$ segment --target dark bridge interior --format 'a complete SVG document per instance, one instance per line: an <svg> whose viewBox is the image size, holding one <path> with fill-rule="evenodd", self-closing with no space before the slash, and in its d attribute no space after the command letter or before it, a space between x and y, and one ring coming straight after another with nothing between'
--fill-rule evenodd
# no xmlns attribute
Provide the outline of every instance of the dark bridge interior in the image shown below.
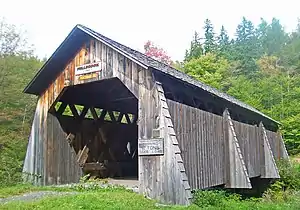
<svg viewBox="0 0 300 210"><path fill-rule="evenodd" d="M64 90L56 106L51 108L49 111L57 117L63 129L67 135L67 139L69 143L74 149L77 155L77 161L83 169L84 173L98 178L115 177L124 177L137 179L138 173L138 155L137 144L138 134L137 125L138 101L135 97L123 84L119 79L115 78L68 87Z"/></svg>

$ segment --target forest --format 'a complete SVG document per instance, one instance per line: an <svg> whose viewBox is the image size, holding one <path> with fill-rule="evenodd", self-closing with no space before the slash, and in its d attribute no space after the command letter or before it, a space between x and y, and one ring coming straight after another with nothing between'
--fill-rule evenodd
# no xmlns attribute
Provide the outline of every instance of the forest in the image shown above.
<svg viewBox="0 0 300 210"><path fill-rule="evenodd" d="M300 153L300 108L299 104L300 94L300 19L295 31L287 33L278 19L274 18L269 23L261 17L261 22L256 26L244 16L242 20L237 26L235 35L232 39L227 33L226 26L222 26L219 32L215 31L213 23L208 19L205 20L203 29L195 32L190 43L186 50L184 60L173 62L163 49L156 47L152 42L147 42L144 47L147 55L171 65L208 85L212 86L252 106L281 123L280 129L285 141L289 154L294 155Z"/></svg>
<svg viewBox="0 0 300 210"><path fill-rule="evenodd" d="M191 41L186 51L181 53L185 55L183 61L173 61L164 50L156 46L151 41L147 41L144 46L144 53L190 75L196 79L227 93L265 113L281 123L280 128L289 154L297 156L300 152L300 108L299 104L300 96L300 19L294 31L288 33L277 18L273 18L271 22L262 19L258 25L254 25L251 21L244 17L237 26L235 36L230 38L224 25L218 33L209 19L205 20L203 28L191 35ZM38 58L35 54L33 46L27 42L26 33L21 29L0 19L0 187L11 186L22 182L22 169L32 120L37 100L35 96L22 93L24 88L46 60ZM281 173L281 180L275 184L271 190L275 189L281 193L281 189L288 189L297 190L300 186L300 166L291 168L284 164ZM227 201L223 194L198 193L200 205L209 200L219 203L219 195ZM251 200L249 206L253 205Z"/></svg>

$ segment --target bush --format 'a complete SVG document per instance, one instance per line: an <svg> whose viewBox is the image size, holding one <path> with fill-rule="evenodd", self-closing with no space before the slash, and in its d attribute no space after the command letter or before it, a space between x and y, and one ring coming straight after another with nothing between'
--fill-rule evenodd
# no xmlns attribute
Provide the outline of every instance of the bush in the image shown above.
<svg viewBox="0 0 300 210"><path fill-rule="evenodd" d="M271 185L269 188L263 195L264 200L274 202L290 202L295 198L297 193L298 192L295 191L300 189L300 164L296 162L290 162L286 159L282 159L277 162L278 170L279 168L280 179Z"/></svg>
<svg viewBox="0 0 300 210"><path fill-rule="evenodd" d="M237 194L231 194L221 190L197 190L199 191L195 191L193 195L193 203L201 207L208 207L212 206L217 207L224 207L227 201L228 203L229 199L231 201L239 201L241 200L241 196Z"/></svg>
<svg viewBox="0 0 300 210"><path fill-rule="evenodd" d="M276 185L280 185L281 189L284 190L299 190L300 188L300 164L295 162L289 162L289 161L285 159L282 159L277 162L278 170L279 168L280 179L274 186L273 184L273 189ZM278 188L277 192L279 190Z"/></svg>

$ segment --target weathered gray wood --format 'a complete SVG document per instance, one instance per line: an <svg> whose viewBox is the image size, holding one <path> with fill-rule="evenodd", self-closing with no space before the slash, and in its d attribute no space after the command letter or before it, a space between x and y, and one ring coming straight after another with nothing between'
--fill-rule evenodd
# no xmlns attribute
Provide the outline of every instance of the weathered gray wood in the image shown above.
<svg viewBox="0 0 300 210"><path fill-rule="evenodd" d="M237 138L241 147L241 151L244 158L245 164L248 171L249 175L250 178L260 176L259 157L260 157L259 153L260 149L260 146L257 140L258 138L257 133L259 129L257 126L249 125L250 124L241 123L237 121L232 121L236 132Z"/></svg>
<svg viewBox="0 0 300 210"><path fill-rule="evenodd" d="M198 109L169 100L167 100L172 120L174 123L174 128L182 154L183 161L186 168L186 173L189 178L192 189L199 189L220 185L224 183L223 169L224 153L217 151L222 151L223 146L222 117L208 113Z"/></svg>
<svg viewBox="0 0 300 210"><path fill-rule="evenodd" d="M260 127L261 135L262 139L261 139L263 146L264 159L263 159L261 163L263 164L261 167L262 171L261 172L261 178L280 178L278 169L274 158L273 153L271 149L266 131L262 123L260 123Z"/></svg>
<svg viewBox="0 0 300 210"><path fill-rule="evenodd" d="M153 138L153 134L160 134L164 141L164 154L161 156L139 156L139 175L140 191L147 196L169 203L183 204L186 205L190 203L190 188L188 182L185 178L185 168L182 162L174 128L169 116L168 106L165 102L165 97L160 97L164 91L159 83L155 83L150 70L141 70L139 73L139 124L139 142L141 142ZM129 85L125 85L129 88L135 88ZM156 131L160 128L160 132Z"/></svg>
<svg viewBox="0 0 300 210"><path fill-rule="evenodd" d="M225 151L230 154L228 156L229 160L229 164L226 169L230 171L229 179L229 182L224 184L226 188L252 188L248 173L245 165L244 161L239 144L230 115L228 111L229 110L225 110L224 117L226 117L228 132L228 151Z"/></svg>

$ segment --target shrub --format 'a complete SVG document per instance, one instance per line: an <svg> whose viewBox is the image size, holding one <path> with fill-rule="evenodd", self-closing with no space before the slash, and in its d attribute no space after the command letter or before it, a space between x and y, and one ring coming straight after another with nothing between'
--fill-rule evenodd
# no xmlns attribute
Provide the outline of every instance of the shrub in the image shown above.
<svg viewBox="0 0 300 210"><path fill-rule="evenodd" d="M229 199L231 201L239 201L241 200L241 196L237 194L231 194L221 190L197 190L199 191L195 191L193 195L193 203L201 207L208 207L212 206L217 207L224 207L227 201L228 203Z"/></svg>
<svg viewBox="0 0 300 210"><path fill-rule="evenodd" d="M282 159L278 161L277 164L279 170L280 178L279 182L276 182L275 185L273 183L273 188L277 185L281 185L278 187L284 190L296 190L300 189L300 164L295 162L289 162L289 161L285 159Z"/></svg>

